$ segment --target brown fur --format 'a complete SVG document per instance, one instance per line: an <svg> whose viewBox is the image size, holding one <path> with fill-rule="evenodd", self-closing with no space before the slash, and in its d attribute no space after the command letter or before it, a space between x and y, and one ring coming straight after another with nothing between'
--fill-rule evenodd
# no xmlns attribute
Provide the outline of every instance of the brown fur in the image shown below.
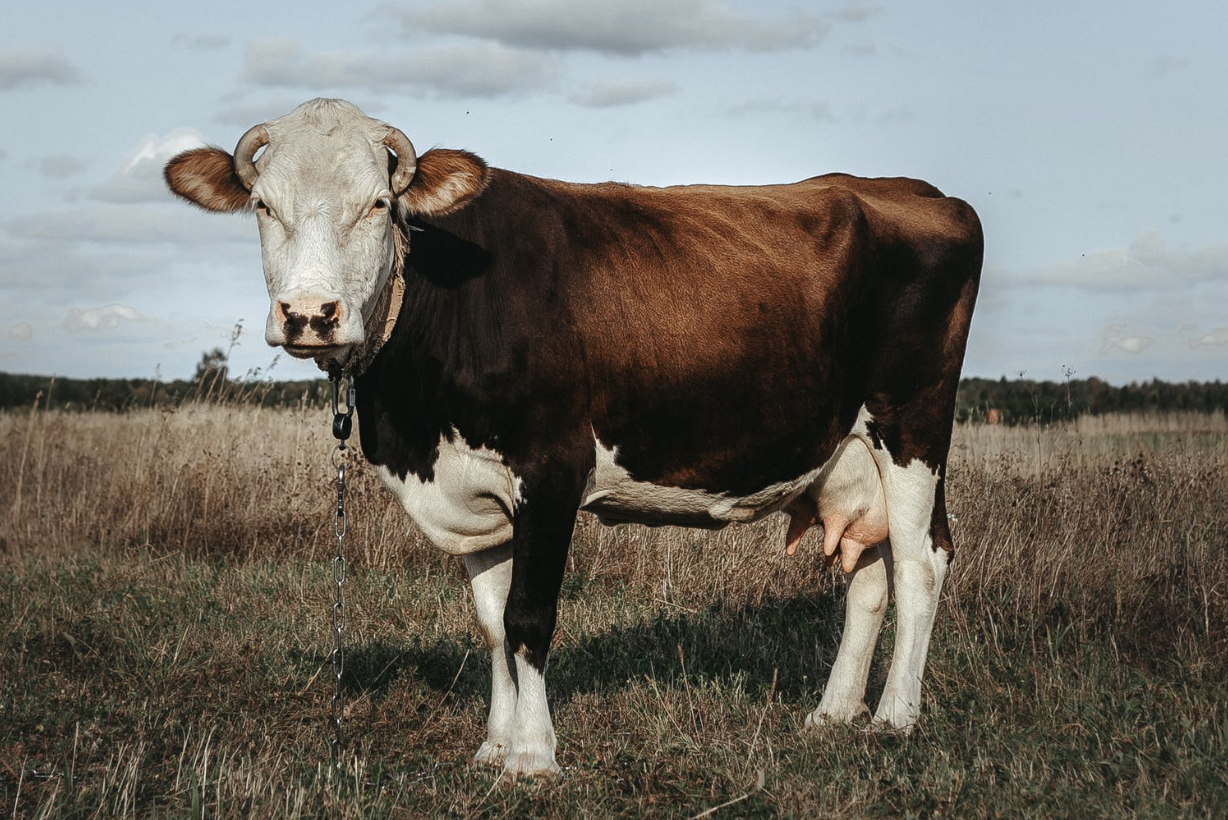
<svg viewBox="0 0 1228 820"><path fill-rule="evenodd" d="M418 160L418 167L411 185L400 198L400 204L409 214L421 216L445 216L461 210L484 191L489 183L490 173L488 166L481 158L469 152L449 149L434 149L423 154Z"/></svg>
<svg viewBox="0 0 1228 820"><path fill-rule="evenodd" d="M232 212L247 209L250 205L250 193L244 186L235 172L231 155L222 149L214 147L188 150L173 158L164 169L164 178L169 188L178 196L206 210L217 212Z"/></svg>

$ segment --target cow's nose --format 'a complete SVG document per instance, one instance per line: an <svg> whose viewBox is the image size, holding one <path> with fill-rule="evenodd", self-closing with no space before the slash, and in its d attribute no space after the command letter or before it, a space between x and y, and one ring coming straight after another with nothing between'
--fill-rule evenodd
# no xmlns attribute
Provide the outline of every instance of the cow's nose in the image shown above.
<svg viewBox="0 0 1228 820"><path fill-rule="evenodd" d="M309 325L319 335L324 336L339 324L342 318L342 310L339 301L322 301L308 298L285 301L278 301L277 305L281 320L288 336L300 335Z"/></svg>

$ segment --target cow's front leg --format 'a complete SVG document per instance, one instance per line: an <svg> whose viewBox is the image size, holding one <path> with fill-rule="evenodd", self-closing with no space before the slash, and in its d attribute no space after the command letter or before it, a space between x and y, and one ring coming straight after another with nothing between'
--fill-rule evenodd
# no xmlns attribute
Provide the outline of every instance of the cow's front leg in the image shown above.
<svg viewBox="0 0 1228 820"><path fill-rule="evenodd" d="M504 611L512 576L512 550L510 544L465 556L465 564L469 574L479 626L491 655L492 678L487 737L475 756L475 761L502 764L511 746L517 696L516 684L512 671L513 662L505 640Z"/></svg>
<svg viewBox="0 0 1228 820"><path fill-rule="evenodd" d="M548 654L556 623L558 598L579 501L581 483L565 469L556 469L549 475L525 482L524 497L515 514L512 553L511 585L504 614L506 642L513 659L517 693L510 743L503 770L508 773L532 775L553 774L560 770L555 760L556 741L546 696L545 675Z"/></svg>

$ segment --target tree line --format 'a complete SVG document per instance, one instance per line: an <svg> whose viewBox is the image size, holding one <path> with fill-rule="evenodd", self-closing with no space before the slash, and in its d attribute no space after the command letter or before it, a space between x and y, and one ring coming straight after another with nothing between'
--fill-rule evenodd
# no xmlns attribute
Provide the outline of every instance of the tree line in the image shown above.
<svg viewBox="0 0 1228 820"><path fill-rule="evenodd" d="M146 379L74 379L0 373L0 410L32 409L37 398L39 407L59 410L124 412L137 408L174 408L187 403L223 403L270 407L324 406L332 395L326 379L282 381L231 378L219 350L204 355L192 380L161 381ZM1156 379L1115 387L1095 377L1060 381L1011 380L999 379L969 378L961 379L957 401L957 421L1015 424L1068 420L1086 414L1186 411L1207 413L1228 411L1228 382L1167 382Z"/></svg>
<svg viewBox="0 0 1228 820"><path fill-rule="evenodd" d="M72 411L93 411L123 412L138 408L172 409L187 403L200 404L238 404L269 407L323 406L331 397L331 390L326 379L283 381L246 377L237 379L230 377L226 352L219 347L203 353L192 380L124 379L76 379L0 373L0 410L33 408L37 401L39 408Z"/></svg>
<svg viewBox="0 0 1228 820"><path fill-rule="evenodd" d="M0 373L0 411L33 407L37 398L39 408L73 411L91 411L124 412L139 408L171 409L187 404L238 404L269 407L323 406L332 396L327 380L245 382L238 380L211 377L199 380L156 381L148 379L74 379Z"/></svg>
<svg viewBox="0 0 1228 820"><path fill-rule="evenodd" d="M1082 415L1101 415L1113 413L1189 412L1211 413L1228 411L1228 382L1167 382L1156 379L1115 387L1096 377L1060 381L1010 380L1003 377L998 380L979 378L961 379L957 401L957 420L1017 424L1069 420Z"/></svg>

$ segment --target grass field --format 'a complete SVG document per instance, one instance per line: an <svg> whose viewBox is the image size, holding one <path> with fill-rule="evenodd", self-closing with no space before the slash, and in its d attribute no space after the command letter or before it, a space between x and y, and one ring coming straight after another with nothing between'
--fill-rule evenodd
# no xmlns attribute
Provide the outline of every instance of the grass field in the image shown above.
<svg viewBox="0 0 1228 820"><path fill-rule="evenodd" d="M910 738L857 726L805 732L801 720L816 706L838 642L843 610L843 582L823 567L813 532L793 559L783 555L784 517L717 533L601 527L583 516L577 529L548 679L564 775L549 781L508 781L468 761L483 737L489 672L460 563L427 547L364 468L352 473L348 554L347 752L343 775L329 767L331 485L329 421L320 412L189 405L176 412L0 414L0 816L20 817L1225 817L1228 805L1228 425L1222 415L1085 419L1060 428L957 428L947 493L957 548L930 654L921 724ZM892 637L889 619L871 681L871 699L881 690Z"/></svg>

